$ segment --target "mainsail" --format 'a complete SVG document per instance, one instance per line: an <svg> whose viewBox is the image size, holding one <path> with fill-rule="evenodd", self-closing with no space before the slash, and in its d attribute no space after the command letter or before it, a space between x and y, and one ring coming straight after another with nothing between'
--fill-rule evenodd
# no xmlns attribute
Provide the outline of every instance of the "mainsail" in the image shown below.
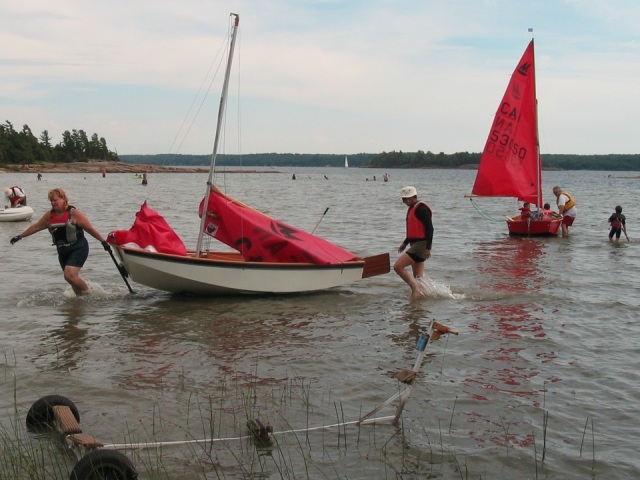
<svg viewBox="0 0 640 480"><path fill-rule="evenodd" d="M540 191L541 179L541 170L537 130L537 113L535 83L534 44L532 39L512 75L509 84L496 112L494 119L481 159L472 193L478 196L513 197L542 207L542 195Z"/></svg>
<svg viewBox="0 0 640 480"><path fill-rule="evenodd" d="M207 217L205 221L204 232L240 252L247 261L258 262L330 264L337 264L356 259L356 255L326 240L274 219L244 204L225 195L214 186L209 197ZM200 206L200 216L202 216L204 199Z"/></svg>

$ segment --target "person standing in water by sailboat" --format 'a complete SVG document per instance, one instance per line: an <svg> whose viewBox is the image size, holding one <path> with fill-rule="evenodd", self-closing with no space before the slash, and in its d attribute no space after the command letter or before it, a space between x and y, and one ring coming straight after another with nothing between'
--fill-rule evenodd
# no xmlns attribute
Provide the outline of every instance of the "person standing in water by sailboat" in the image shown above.
<svg viewBox="0 0 640 480"><path fill-rule="evenodd" d="M569 237L569 228L573 223L577 214L576 203L573 197L569 193L565 192L558 186L554 186L552 191L556 198L556 203L558 207L558 214L562 216L561 228L563 237Z"/></svg>
<svg viewBox="0 0 640 480"><path fill-rule="evenodd" d="M408 186L401 189L401 197L403 202L408 208L406 219L406 237L397 250L401 254L394 265L394 271L410 286L412 299L417 299L426 294L422 287L425 267L424 263L431 255L431 251L434 228L432 222L432 210L425 202L418 200L416 187ZM412 274L406 270L407 265L412 267ZM408 245L409 249L405 251Z"/></svg>
<svg viewBox="0 0 640 480"><path fill-rule="evenodd" d="M45 229L49 230L57 250L59 262L64 272L64 278L71 286L75 294L79 296L88 292L89 288L86 282L80 277L79 273L89 254L89 246L84 234L85 230L100 242L106 251L111 251L111 247L97 230L91 224L87 217L79 210L68 204L68 199L63 189L56 188L49 191L48 196L52 209L47 212L36 222L31 225L22 233L11 238L10 242L12 246L25 237Z"/></svg>

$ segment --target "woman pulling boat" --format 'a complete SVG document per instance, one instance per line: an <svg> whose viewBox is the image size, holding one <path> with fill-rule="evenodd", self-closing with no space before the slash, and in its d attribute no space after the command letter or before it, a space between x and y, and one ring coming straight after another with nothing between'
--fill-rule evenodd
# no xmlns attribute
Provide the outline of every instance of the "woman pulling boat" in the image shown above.
<svg viewBox="0 0 640 480"><path fill-rule="evenodd" d="M80 210L69 204L66 194L62 188L56 188L49 191L48 198L51 203L52 209L47 212L36 222L31 225L22 233L13 237L10 241L12 245L24 238L47 228L52 236L53 242L57 249L59 262L64 274L64 278L71 286L74 292L78 296L88 292L89 288L86 282L80 277L79 273L88 256L89 250L88 242L84 235L85 230L100 242L106 251L111 251L111 248L98 231L93 227L88 219Z"/></svg>

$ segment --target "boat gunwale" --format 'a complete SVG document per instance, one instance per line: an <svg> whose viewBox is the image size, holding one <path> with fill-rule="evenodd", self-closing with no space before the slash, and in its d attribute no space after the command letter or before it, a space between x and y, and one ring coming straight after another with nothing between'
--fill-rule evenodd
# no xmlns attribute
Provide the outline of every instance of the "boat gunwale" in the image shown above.
<svg viewBox="0 0 640 480"><path fill-rule="evenodd" d="M240 258L237 260L229 260L201 257L195 257L195 251L189 251L186 256L129 248L118 245L113 245L118 249L122 250L127 255L142 257L149 257L163 260L168 262L210 265L218 265L230 268L272 269L277 270L289 269L294 270L314 269L317 270L338 270L364 268L365 264L365 259L359 257L350 261L332 264L295 263L273 262L253 262L242 259L241 254L234 252L209 252L212 253L220 253L224 255L236 255Z"/></svg>
<svg viewBox="0 0 640 480"><path fill-rule="evenodd" d="M506 221L508 228L509 235L526 236L556 236L562 220L560 218L542 219L530 220L517 218Z"/></svg>

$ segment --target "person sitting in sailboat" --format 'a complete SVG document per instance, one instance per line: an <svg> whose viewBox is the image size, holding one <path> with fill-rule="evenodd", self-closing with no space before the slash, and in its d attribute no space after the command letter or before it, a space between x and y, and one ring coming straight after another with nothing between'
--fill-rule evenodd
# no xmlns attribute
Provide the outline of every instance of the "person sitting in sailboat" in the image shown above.
<svg viewBox="0 0 640 480"><path fill-rule="evenodd" d="M24 191L20 186L15 185L5 189L5 194L10 202L10 207L14 208L22 206L27 206L27 200L26 195Z"/></svg>
<svg viewBox="0 0 640 480"><path fill-rule="evenodd" d="M540 215L539 212L535 211L531 211L530 204L530 202L524 202L522 208L520 208L520 216L522 220L528 220L526 219L534 220L538 220Z"/></svg>
<svg viewBox="0 0 640 480"><path fill-rule="evenodd" d="M552 211L549 203L545 203L543 207L540 211L540 215L541 215L543 220L550 220L552 217L554 212Z"/></svg>

